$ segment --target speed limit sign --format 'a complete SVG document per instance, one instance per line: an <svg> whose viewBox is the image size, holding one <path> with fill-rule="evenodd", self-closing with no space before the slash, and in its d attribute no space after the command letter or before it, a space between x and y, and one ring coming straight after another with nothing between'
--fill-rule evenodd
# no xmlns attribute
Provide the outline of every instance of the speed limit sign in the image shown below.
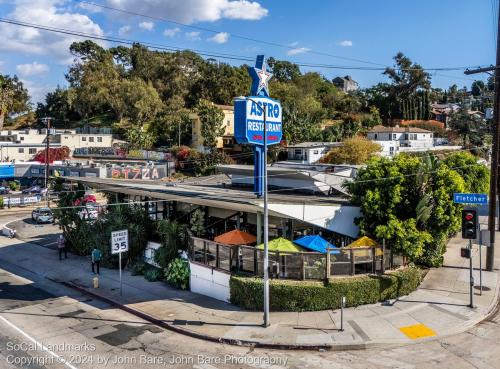
<svg viewBox="0 0 500 369"><path fill-rule="evenodd" d="M125 230L115 231L111 233L111 253L113 254L117 254L128 251L129 246L128 243L128 231L126 228Z"/></svg>

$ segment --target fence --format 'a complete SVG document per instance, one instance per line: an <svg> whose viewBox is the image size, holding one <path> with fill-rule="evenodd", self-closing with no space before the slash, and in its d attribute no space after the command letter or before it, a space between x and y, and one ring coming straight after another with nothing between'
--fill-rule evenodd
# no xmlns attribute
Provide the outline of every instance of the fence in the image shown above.
<svg viewBox="0 0 500 369"><path fill-rule="evenodd" d="M147 160L168 161L173 159L170 153L161 152L157 151L141 150L126 150L122 148L116 147L86 147L82 148L76 148L73 153L73 156L87 157L88 156L111 158L126 159L136 159Z"/></svg>
<svg viewBox="0 0 500 369"><path fill-rule="evenodd" d="M338 276L348 276L372 273L383 273L386 267L393 267L392 262L395 258L381 246L377 247L366 247L335 249L336 254L326 254L314 252L300 252L294 253L269 251L269 263L270 277L303 280L309 279L316 280ZM262 277L264 269L264 251L252 246L241 245L231 246L195 237L189 237L189 254L191 261L230 273L240 273Z"/></svg>

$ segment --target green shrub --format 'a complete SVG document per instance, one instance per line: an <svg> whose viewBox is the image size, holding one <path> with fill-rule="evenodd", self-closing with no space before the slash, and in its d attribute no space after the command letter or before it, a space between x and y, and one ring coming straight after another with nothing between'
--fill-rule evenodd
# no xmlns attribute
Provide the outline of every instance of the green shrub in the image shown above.
<svg viewBox="0 0 500 369"><path fill-rule="evenodd" d="M137 261L132 267L132 275L144 275L146 268L147 267L145 263L141 261Z"/></svg>
<svg viewBox="0 0 500 369"><path fill-rule="evenodd" d="M339 308L341 296L346 296L346 306L355 306L393 299L408 294L416 289L421 282L424 275L423 271L417 268L412 267L380 276L374 275L368 275L356 277L338 278L332 278L328 282L310 281L272 280L270 284L270 310L275 311L313 311ZM232 276L230 282L231 303L250 310L261 310L263 306L263 279L238 276Z"/></svg>
<svg viewBox="0 0 500 369"><path fill-rule="evenodd" d="M145 279L151 282L157 281L161 279L162 275L161 270L157 268L153 268L146 270L144 273Z"/></svg>
<svg viewBox="0 0 500 369"><path fill-rule="evenodd" d="M10 183L8 184L11 191L18 191L20 188L20 183L15 181L10 181L12 182L8 182Z"/></svg>
<svg viewBox="0 0 500 369"><path fill-rule="evenodd" d="M189 280L190 274L189 265L187 261L180 258L176 258L168 266L165 271L165 278L167 282L173 286L184 290L188 289L189 285Z"/></svg>
<svg viewBox="0 0 500 369"><path fill-rule="evenodd" d="M0 197L0 209L4 207L4 201L3 197Z"/></svg>

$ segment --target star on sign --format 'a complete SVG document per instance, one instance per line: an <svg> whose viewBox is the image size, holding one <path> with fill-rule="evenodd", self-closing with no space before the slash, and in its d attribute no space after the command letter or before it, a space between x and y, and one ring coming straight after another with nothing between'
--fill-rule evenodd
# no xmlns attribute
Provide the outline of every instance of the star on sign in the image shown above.
<svg viewBox="0 0 500 369"><path fill-rule="evenodd" d="M259 83L258 92L263 89L268 90L268 83L272 76L272 74L264 70L257 70L257 74L259 78Z"/></svg>

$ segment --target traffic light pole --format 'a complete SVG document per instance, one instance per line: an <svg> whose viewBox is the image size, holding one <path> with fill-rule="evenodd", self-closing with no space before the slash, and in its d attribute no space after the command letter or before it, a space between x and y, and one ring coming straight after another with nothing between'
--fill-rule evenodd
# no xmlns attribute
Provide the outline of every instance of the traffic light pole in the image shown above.
<svg viewBox="0 0 500 369"><path fill-rule="evenodd" d="M474 289L473 291L474 285L473 267L472 248L472 241L473 240L469 239L469 244L470 256L469 260L470 268L470 305L468 305L472 308L474 308Z"/></svg>

